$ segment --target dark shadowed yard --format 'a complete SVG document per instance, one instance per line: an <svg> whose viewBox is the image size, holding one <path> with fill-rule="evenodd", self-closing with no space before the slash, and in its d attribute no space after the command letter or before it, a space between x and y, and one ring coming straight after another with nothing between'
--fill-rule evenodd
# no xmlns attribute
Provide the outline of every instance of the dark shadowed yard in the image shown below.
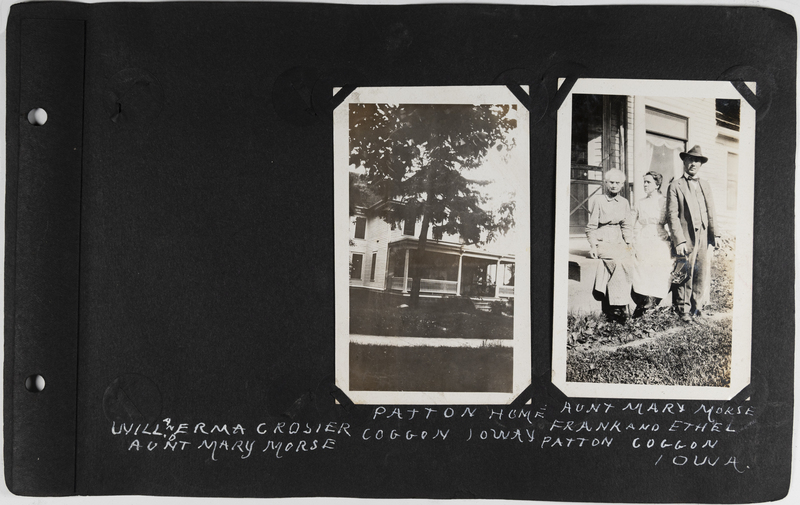
<svg viewBox="0 0 800 505"><path fill-rule="evenodd" d="M511 348L499 347L460 348L456 347L399 347L376 345L350 344L350 389L365 391L421 391L444 392L511 392L513 381L513 357Z"/></svg>
<svg viewBox="0 0 800 505"><path fill-rule="evenodd" d="M507 392L513 391L513 347L503 345L513 338L513 303L500 301L488 306L489 311L478 310L471 299L462 297L436 298L421 298L418 307L408 307L409 297L389 293L350 289L350 335L368 338L369 342L350 342L350 389L364 391ZM471 342L451 340L445 345L428 339L467 339ZM412 342L399 343L391 337L414 337Z"/></svg>
<svg viewBox="0 0 800 505"><path fill-rule="evenodd" d="M475 309L472 301L466 298L443 298L421 299L418 308L401 307L408 304L408 298L380 293L370 293L363 290L351 290L350 305L350 333L364 335L425 337L432 338L501 339L513 339L513 317L506 315L514 309L504 305L491 305L491 313Z"/></svg>

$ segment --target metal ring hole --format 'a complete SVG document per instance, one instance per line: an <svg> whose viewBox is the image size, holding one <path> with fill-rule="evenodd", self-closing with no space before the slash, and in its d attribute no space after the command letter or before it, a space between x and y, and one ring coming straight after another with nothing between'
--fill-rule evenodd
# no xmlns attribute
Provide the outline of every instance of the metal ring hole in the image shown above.
<svg viewBox="0 0 800 505"><path fill-rule="evenodd" d="M45 124L47 120L47 113L44 109L40 108L34 108L28 113L27 118L30 124L36 126L40 126Z"/></svg>
<svg viewBox="0 0 800 505"><path fill-rule="evenodd" d="M35 374L27 377L25 381L25 385L26 389L30 392L37 393L42 391L45 387L45 379L41 375Z"/></svg>

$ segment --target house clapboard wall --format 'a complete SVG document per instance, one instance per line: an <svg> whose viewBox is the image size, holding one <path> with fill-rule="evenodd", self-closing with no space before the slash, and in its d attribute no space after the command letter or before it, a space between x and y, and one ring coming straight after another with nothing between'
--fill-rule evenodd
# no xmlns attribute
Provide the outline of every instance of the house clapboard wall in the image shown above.
<svg viewBox="0 0 800 505"><path fill-rule="evenodd" d="M363 259L360 275L351 273L349 285L381 290L387 289L388 253L388 242L401 238L403 230L398 227L393 228L378 216L366 217L363 209L359 208L356 216L350 216L350 236L352 243L350 250L351 265L353 265L353 255L362 255ZM356 223L358 219L365 219L365 237L361 238L356 238ZM374 279L370 278L373 270L374 263Z"/></svg>

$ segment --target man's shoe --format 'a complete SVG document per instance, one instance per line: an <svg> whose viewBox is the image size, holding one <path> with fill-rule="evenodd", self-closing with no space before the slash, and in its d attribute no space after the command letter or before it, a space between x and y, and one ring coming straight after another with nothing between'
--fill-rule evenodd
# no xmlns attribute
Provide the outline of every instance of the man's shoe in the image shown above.
<svg viewBox="0 0 800 505"><path fill-rule="evenodd" d="M691 315L694 317L702 317L703 315L702 311L696 308L691 311Z"/></svg>
<svg viewBox="0 0 800 505"><path fill-rule="evenodd" d="M692 320L691 316L687 313L683 313L680 318L682 322L686 323L690 323Z"/></svg>

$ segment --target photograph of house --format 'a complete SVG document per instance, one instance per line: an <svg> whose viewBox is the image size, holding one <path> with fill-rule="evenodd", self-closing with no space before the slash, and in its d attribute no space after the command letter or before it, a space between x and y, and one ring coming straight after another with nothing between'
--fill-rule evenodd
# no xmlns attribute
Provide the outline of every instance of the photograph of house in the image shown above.
<svg viewBox="0 0 800 505"><path fill-rule="evenodd" d="M363 88L356 91L337 109L335 147L337 194L347 197L335 210L337 221L337 385L357 402L446 403L508 403L530 383L530 334L529 185L528 112L506 87L421 88Z"/></svg>
<svg viewBox="0 0 800 505"><path fill-rule="evenodd" d="M515 266L513 253L501 253L495 243L483 248L476 245L465 244L461 237L445 234L437 235L435 228L429 229L426 250L421 256L418 252L420 218L403 220L399 225L394 225L381 218L382 210L388 206L403 207L402 203L374 198L359 202L350 221L350 288L385 291L410 296L413 279L409 275L413 261L423 266L422 271L427 272L427 277L421 279L420 296L430 297L460 296L469 298L481 310L490 310L490 301L508 301L514 298L514 276ZM358 175L353 173L351 177L357 181Z"/></svg>
<svg viewBox="0 0 800 505"><path fill-rule="evenodd" d="M585 79L578 82L559 111L557 174L557 219L554 320L554 379L573 394L645 396L669 392L680 397L726 397L731 389L749 377L749 350L752 255L754 111L731 82L634 81ZM706 254L702 263L683 249L694 234L705 238L693 248ZM696 218L690 237L686 240L680 218L692 210ZM691 202L678 199L681 187L692 188ZM690 299L680 292L699 294Z"/></svg>

